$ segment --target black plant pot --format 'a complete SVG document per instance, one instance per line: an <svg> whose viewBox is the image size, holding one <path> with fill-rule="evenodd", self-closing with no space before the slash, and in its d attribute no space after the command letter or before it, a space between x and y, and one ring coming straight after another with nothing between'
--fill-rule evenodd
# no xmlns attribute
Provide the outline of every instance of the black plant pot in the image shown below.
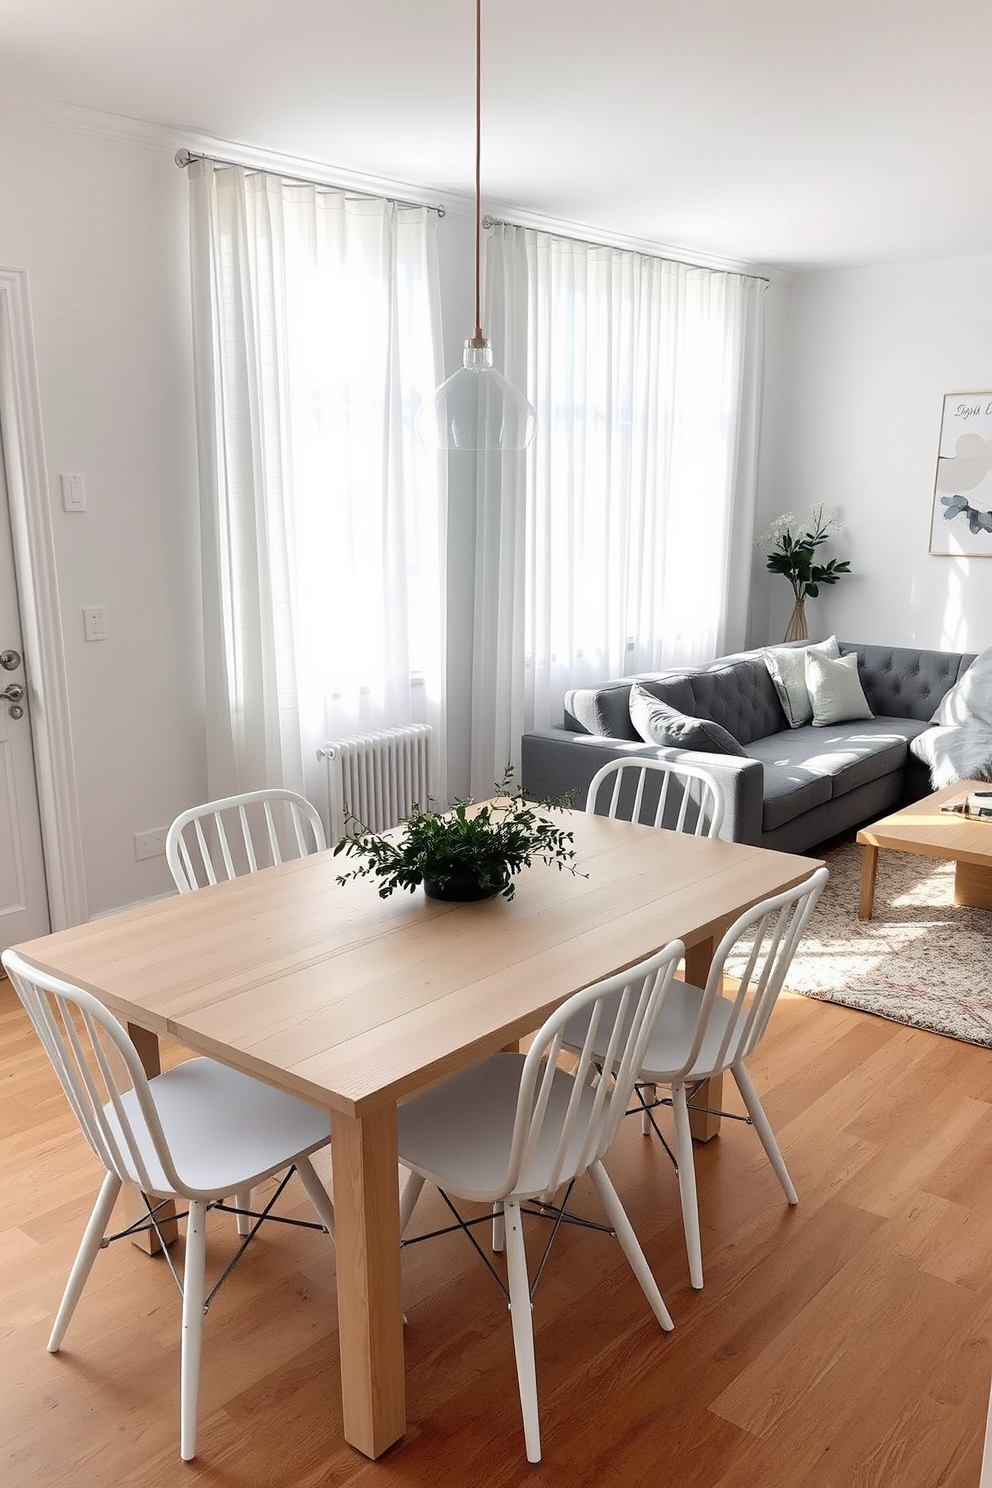
<svg viewBox="0 0 992 1488"><path fill-rule="evenodd" d="M424 894L433 899L455 902L471 902L495 897L502 892L508 881L508 875L504 876L501 882L493 886L480 884L478 877L471 874L449 875L443 882L428 878L423 881Z"/></svg>

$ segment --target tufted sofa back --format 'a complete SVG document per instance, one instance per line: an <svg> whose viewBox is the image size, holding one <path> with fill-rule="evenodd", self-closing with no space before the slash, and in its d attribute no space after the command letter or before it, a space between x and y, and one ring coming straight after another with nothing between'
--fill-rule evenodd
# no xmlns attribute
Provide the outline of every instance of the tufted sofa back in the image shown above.
<svg viewBox="0 0 992 1488"><path fill-rule="evenodd" d="M693 714L719 724L743 745L778 732L789 726L766 665L760 657L737 659L692 674L689 679L694 701Z"/></svg>
<svg viewBox="0 0 992 1488"><path fill-rule="evenodd" d="M859 659L859 674L868 704L876 716L909 718L930 721L944 696L976 658L974 653L969 654L840 643L841 654L857 652Z"/></svg>

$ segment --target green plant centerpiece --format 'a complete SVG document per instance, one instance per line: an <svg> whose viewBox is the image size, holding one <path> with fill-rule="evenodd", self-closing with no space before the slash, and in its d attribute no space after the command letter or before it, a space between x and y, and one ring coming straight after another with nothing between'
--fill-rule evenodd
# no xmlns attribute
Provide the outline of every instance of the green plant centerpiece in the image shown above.
<svg viewBox="0 0 992 1488"><path fill-rule="evenodd" d="M399 888L414 891L422 884L428 897L466 902L501 895L509 900L515 895L514 876L536 859L575 873L573 835L541 812L541 808L561 811L572 803L569 795L551 801L531 802L513 782L513 769L508 766L502 780L495 787L496 799L477 805L470 800L456 800L449 810L423 809L415 802L410 814L392 834L375 834L352 817L356 829L338 842L333 853L362 859L360 865L337 877L340 884L362 876L379 879L379 897L386 898Z"/></svg>

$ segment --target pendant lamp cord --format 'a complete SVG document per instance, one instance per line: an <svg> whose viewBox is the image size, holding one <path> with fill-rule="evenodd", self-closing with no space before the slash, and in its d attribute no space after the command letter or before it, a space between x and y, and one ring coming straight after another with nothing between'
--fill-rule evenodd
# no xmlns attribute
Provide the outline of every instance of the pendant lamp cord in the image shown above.
<svg viewBox="0 0 992 1488"><path fill-rule="evenodd" d="M476 0L476 61L475 94L476 136L475 159L475 317L474 335L470 344L474 347L484 347L486 343L481 326L480 266L481 262L481 0Z"/></svg>

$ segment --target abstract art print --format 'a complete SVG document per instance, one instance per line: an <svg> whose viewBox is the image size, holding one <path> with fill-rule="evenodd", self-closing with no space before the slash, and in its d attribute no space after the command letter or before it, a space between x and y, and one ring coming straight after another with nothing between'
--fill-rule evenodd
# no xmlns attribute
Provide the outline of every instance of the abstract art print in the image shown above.
<svg viewBox="0 0 992 1488"><path fill-rule="evenodd" d="M929 551L932 555L992 557L992 392L947 393L943 401L934 490Z"/></svg>

